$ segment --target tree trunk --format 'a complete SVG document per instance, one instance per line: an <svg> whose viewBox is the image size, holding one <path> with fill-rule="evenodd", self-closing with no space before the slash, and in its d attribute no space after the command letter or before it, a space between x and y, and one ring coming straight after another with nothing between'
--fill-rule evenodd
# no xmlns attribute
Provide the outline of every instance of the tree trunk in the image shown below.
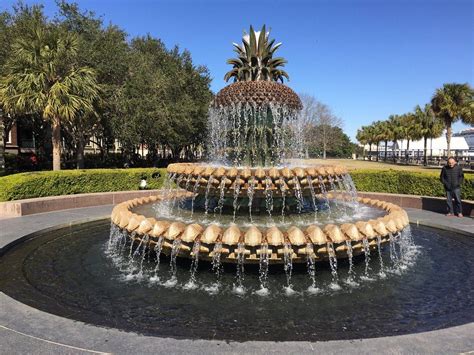
<svg viewBox="0 0 474 355"><path fill-rule="evenodd" d="M76 148L76 156L77 166L76 164L77 169L84 169L85 165L84 160L84 150L85 144L84 139L82 139L80 138L77 143Z"/></svg>
<svg viewBox="0 0 474 355"><path fill-rule="evenodd" d="M396 145L397 141L395 140L393 141L392 152L392 156L393 154L392 159L395 164L396 162Z"/></svg>
<svg viewBox="0 0 474 355"><path fill-rule="evenodd" d="M56 171L61 170L61 131L60 122L58 118L54 118L52 122L52 137L53 159L53 170Z"/></svg>
<svg viewBox="0 0 474 355"><path fill-rule="evenodd" d="M407 146L405 154L405 158L406 164L408 164L409 154L409 145L410 141L411 140L407 139Z"/></svg>
<svg viewBox="0 0 474 355"><path fill-rule="evenodd" d="M323 158L325 161L326 157L326 144L327 146L326 141L326 140L324 137L323 142Z"/></svg>
<svg viewBox="0 0 474 355"><path fill-rule="evenodd" d="M425 135L424 140L424 149L423 162L424 166L427 166L427 139L428 139Z"/></svg>
<svg viewBox="0 0 474 355"><path fill-rule="evenodd" d="M446 121L446 131L447 149L447 157L448 159L451 155L451 148L450 150L451 142L452 130L451 123L450 121Z"/></svg>
<svg viewBox="0 0 474 355"><path fill-rule="evenodd" d="M381 142L377 142L376 145L376 160L378 163L379 159L379 143Z"/></svg>
<svg viewBox="0 0 474 355"><path fill-rule="evenodd" d="M4 125L3 116L3 112L0 108L0 172L3 172L5 169L5 148L6 140L5 135L6 137L6 131Z"/></svg>
<svg viewBox="0 0 474 355"><path fill-rule="evenodd" d="M384 159L385 163L387 160L387 146L388 142L389 141L385 140L385 146Z"/></svg>
<svg viewBox="0 0 474 355"><path fill-rule="evenodd" d="M403 142L402 138L400 141L399 152L398 158L401 163L401 154Z"/></svg>
<svg viewBox="0 0 474 355"><path fill-rule="evenodd" d="M369 159L371 162L372 158L371 160L372 156L371 158L372 147L372 143L369 143Z"/></svg>

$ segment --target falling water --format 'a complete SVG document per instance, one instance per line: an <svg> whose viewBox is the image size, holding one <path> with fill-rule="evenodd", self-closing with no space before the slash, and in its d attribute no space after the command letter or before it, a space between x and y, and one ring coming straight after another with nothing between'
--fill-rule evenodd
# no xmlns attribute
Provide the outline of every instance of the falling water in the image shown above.
<svg viewBox="0 0 474 355"><path fill-rule="evenodd" d="M332 290L338 290L341 288L338 284L337 262L336 254L334 248L334 246L332 242L328 242L327 245L328 254L329 258L329 262L331 270L332 278L332 282L330 286Z"/></svg>
<svg viewBox="0 0 474 355"><path fill-rule="evenodd" d="M349 268L348 272L349 280L352 280L353 278L353 254L352 245L350 240L346 240L347 252L348 259L349 263Z"/></svg>
<svg viewBox="0 0 474 355"><path fill-rule="evenodd" d="M312 180L311 176L307 176L308 185L309 187L312 200L313 205L313 209L315 212L315 219L317 216L317 212L318 210L316 200L316 195L312 181Z"/></svg>
<svg viewBox="0 0 474 355"><path fill-rule="evenodd" d="M173 242L171 250L170 261L170 275L171 275L170 279L166 281L167 282L163 285L166 287L172 287L176 285L177 281L177 276L176 278L177 270L176 259L180 249L182 243L181 239L175 239Z"/></svg>
<svg viewBox="0 0 474 355"><path fill-rule="evenodd" d="M270 219L272 218L273 206L273 198L272 181L270 177L266 175L265 180L265 199L266 209Z"/></svg>
<svg viewBox="0 0 474 355"><path fill-rule="evenodd" d="M382 256L381 245L381 237L379 236L377 236L377 244L379 259L380 268L379 275L380 277L384 278L386 275L384 271L384 264Z"/></svg>
<svg viewBox="0 0 474 355"><path fill-rule="evenodd" d="M185 289L189 289L188 290L197 288L196 276L195 276L197 271L199 259L200 245L200 241L196 240L193 245L192 252L191 251L192 259L190 269L190 278L188 282L185 286Z"/></svg>
<svg viewBox="0 0 474 355"><path fill-rule="evenodd" d="M198 176L193 187L193 195L191 201L191 217L193 216L194 210L194 205L195 199L198 193L198 189L200 185L201 175L198 175Z"/></svg>
<svg viewBox="0 0 474 355"><path fill-rule="evenodd" d="M324 183L322 176L318 176L319 184L320 189L323 195L325 204L328 209L329 213L330 215L331 213L331 209L329 203L327 191L325 186Z"/></svg>
<svg viewBox="0 0 474 355"><path fill-rule="evenodd" d="M212 263L212 272L213 270L216 274L216 278L218 284L219 283L222 270L221 257L222 242L217 242L214 246L213 250Z"/></svg>
<svg viewBox="0 0 474 355"><path fill-rule="evenodd" d="M286 284L285 293L290 294L294 292L292 288L291 280L293 267L292 261L292 257L293 251L290 243L284 243L283 245L284 257L284 269L286 276L287 286Z"/></svg>
<svg viewBox="0 0 474 355"><path fill-rule="evenodd" d="M143 248L141 252L141 258L139 271L139 275L142 276L143 274L143 265L145 258L148 253L147 254L148 247L149 235L145 234L142 238L143 244Z"/></svg>
<svg viewBox="0 0 474 355"><path fill-rule="evenodd" d="M205 205L204 207L206 216L208 214L209 200L209 193L211 189L212 185L213 177L214 176L210 175L207 183L205 195Z"/></svg>
<svg viewBox="0 0 474 355"><path fill-rule="evenodd" d="M236 277L237 285L234 285L234 292L241 294L245 293L245 289L243 285L244 275L244 259L245 253L244 255L245 249L243 242L239 242L238 245L236 252L237 254L237 262Z"/></svg>
<svg viewBox="0 0 474 355"><path fill-rule="evenodd" d="M365 269L364 276L366 280L371 280L369 276L370 265L370 247L367 238L364 238L362 242L363 242L363 246L365 257Z"/></svg>
<svg viewBox="0 0 474 355"><path fill-rule="evenodd" d="M304 205L304 201L302 192L299 180L296 176L294 179L295 182L295 186L294 193L297 200L297 209L298 213L301 213Z"/></svg>
<svg viewBox="0 0 474 355"><path fill-rule="evenodd" d="M279 179L279 182L282 199L282 208L281 213L282 221L284 224L285 215L285 211L286 193L286 189L284 180L281 176Z"/></svg>
<svg viewBox="0 0 474 355"><path fill-rule="evenodd" d="M390 254L390 258L393 265L395 266L397 265L399 260L396 248L396 241L397 237L391 233L389 235Z"/></svg>
<svg viewBox="0 0 474 355"><path fill-rule="evenodd" d="M268 291L267 285L268 273L269 264L268 249L268 245L266 244L262 244L260 249L259 264L259 277L261 291L262 290Z"/></svg>
<svg viewBox="0 0 474 355"><path fill-rule="evenodd" d="M307 267L307 271L311 281L310 289L316 289L315 266L314 249L312 244L307 242L306 247Z"/></svg>
<svg viewBox="0 0 474 355"><path fill-rule="evenodd" d="M301 116L297 111L288 108L284 105L273 102L259 107L252 103L238 103L223 107L210 107L209 112L209 125L210 139L208 143L209 156L212 161L218 163L229 163L236 165L268 166L278 164L285 158L299 158L303 156L303 128Z"/></svg>
<svg viewBox="0 0 474 355"><path fill-rule="evenodd" d="M235 181L234 187L233 206L233 222L235 222L236 217L236 213L238 209L238 200L240 192L240 175L237 175Z"/></svg>
<svg viewBox="0 0 474 355"><path fill-rule="evenodd" d="M154 282L159 281L158 273L160 264L160 258L162 250L163 244L164 239L163 236L160 236L156 244L155 243L154 251L156 254L156 263L155 267L153 271L153 275L150 281Z"/></svg>
<svg viewBox="0 0 474 355"><path fill-rule="evenodd" d="M249 217L251 223L252 221L252 207L255 189L255 178L253 177L249 180L247 193L248 199L248 203Z"/></svg>
<svg viewBox="0 0 474 355"><path fill-rule="evenodd" d="M226 177L224 176L223 176L219 185L219 198L217 206L214 210L214 212L219 211L219 214L222 214L222 209L224 205L224 198Z"/></svg>

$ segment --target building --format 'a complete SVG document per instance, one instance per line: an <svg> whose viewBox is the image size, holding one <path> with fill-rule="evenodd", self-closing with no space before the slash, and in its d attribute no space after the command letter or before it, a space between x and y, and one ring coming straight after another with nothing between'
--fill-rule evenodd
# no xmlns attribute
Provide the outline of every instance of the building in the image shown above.
<svg viewBox="0 0 474 355"><path fill-rule="evenodd" d="M407 155L410 160L417 162L422 162L424 154L424 140L410 141L408 145L406 140L399 140L394 143L388 141L387 148L387 158L404 160ZM470 129L459 133L452 136L451 141L451 155L462 161L474 161L474 130ZM445 133L440 138L427 139L427 159L436 162L447 159L447 143ZM385 142L380 142L378 146L372 144L372 154L374 160L378 153L379 159L385 158ZM367 154L369 147L367 144L364 148ZM469 140L469 145L467 140Z"/></svg>
<svg viewBox="0 0 474 355"><path fill-rule="evenodd" d="M424 152L424 140L410 141L408 145L407 140L398 140L393 146L393 142L389 142L387 149L387 157L393 158L394 154L397 159L405 159L406 155L410 160L419 161L423 160ZM427 139L427 156L429 160L441 160L447 158L447 142L444 134L440 138ZM451 155L456 157L460 160L469 161L474 159L474 157L470 152L470 148L464 137L456 136L451 137ZM378 145L378 152L379 158L383 158L385 155L385 143L383 142ZM373 154L375 155L376 147L373 147L374 150Z"/></svg>
<svg viewBox="0 0 474 355"><path fill-rule="evenodd" d="M36 153L34 136L32 128L27 125L23 125L17 121L7 133L6 137L5 146L5 152L10 154L31 153Z"/></svg>
<svg viewBox="0 0 474 355"><path fill-rule="evenodd" d="M453 136L458 137L464 137L469 147L469 152L470 160L474 160L474 128L470 128L454 134Z"/></svg>

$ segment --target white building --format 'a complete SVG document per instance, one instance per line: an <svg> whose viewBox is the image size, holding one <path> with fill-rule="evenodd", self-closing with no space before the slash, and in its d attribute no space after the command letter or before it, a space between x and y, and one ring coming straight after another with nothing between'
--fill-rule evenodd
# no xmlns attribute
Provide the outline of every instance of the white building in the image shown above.
<svg viewBox="0 0 474 355"><path fill-rule="evenodd" d="M455 137L464 137L469 147L469 154L471 158L471 160L474 160L474 128L470 128L454 134Z"/></svg>
<svg viewBox="0 0 474 355"><path fill-rule="evenodd" d="M424 139L415 141L411 141L407 144L407 140L398 140L393 146L393 142L388 142L387 147L387 158L393 158L394 154L397 159L404 159L407 155L410 160L420 161L423 159L424 151ZM474 160L474 144L471 145L467 143L465 135L461 136L458 134L452 136L451 141L451 155L456 157L461 160L469 161ZM447 158L447 144L445 132L441 137L427 140L427 158L430 160L438 160ZM385 142L380 142L377 148L374 144L372 147L372 154L375 158L378 150L379 159L385 157ZM470 135L466 135L472 138L472 143L474 143L474 130L470 130ZM369 152L369 145L364 146L366 152ZM408 153L407 150L407 146L408 144Z"/></svg>

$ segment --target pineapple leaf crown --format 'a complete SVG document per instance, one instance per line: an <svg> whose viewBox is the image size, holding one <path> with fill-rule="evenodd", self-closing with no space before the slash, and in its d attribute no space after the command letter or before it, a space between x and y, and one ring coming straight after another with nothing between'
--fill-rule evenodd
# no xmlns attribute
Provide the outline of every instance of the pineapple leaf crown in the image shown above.
<svg viewBox="0 0 474 355"><path fill-rule="evenodd" d="M224 80L228 81L233 78L234 82L241 81L280 81L283 83L285 77L289 81L289 76L285 71L281 69L287 62L283 57L274 57L275 53L281 45L281 42L275 44L275 39L270 40L269 36L270 32L266 30L265 24L260 31L255 31L251 25L250 30L248 34L244 31L241 45L233 42L234 50L238 56L227 60L227 63L233 66L232 70L226 73Z"/></svg>

